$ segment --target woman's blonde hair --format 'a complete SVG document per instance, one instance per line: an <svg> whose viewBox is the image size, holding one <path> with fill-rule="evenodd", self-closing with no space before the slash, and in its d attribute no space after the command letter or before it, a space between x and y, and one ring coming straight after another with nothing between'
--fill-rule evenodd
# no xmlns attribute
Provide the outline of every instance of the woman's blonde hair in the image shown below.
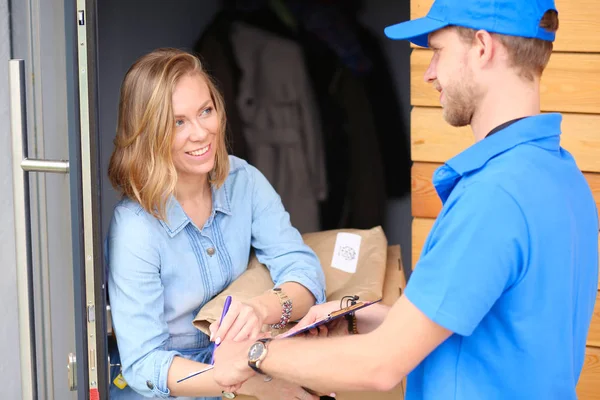
<svg viewBox="0 0 600 400"><path fill-rule="evenodd" d="M202 67L200 60L192 54L176 49L165 48L156 50L140 58L130 67L121 86L116 137L114 143L115 147L111 157L108 172L111 183L122 195L137 200L146 211L160 220L166 220L166 205L170 196L174 194L177 180L177 173L172 160L171 148L175 124L172 107L172 95L176 85L182 77L191 74L197 74L205 80L220 122L218 134L214 168L209 175L209 184L218 187L223 184L229 172L229 161L225 140L226 118L223 98L210 77Z"/></svg>

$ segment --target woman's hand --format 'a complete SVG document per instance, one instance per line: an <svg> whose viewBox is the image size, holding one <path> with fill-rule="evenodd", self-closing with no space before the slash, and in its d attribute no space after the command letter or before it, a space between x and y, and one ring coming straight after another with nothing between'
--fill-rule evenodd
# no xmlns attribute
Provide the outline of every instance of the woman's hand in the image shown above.
<svg viewBox="0 0 600 400"><path fill-rule="evenodd" d="M227 338L236 342L249 339L253 340L257 338L261 332L266 317L264 312L259 305L251 302L242 302L233 300L227 313L221 324L217 321L210 325L211 341L215 341L218 344Z"/></svg>
<svg viewBox="0 0 600 400"><path fill-rule="evenodd" d="M259 400L288 400L292 399L299 400L319 400L319 397L310 393L300 386L278 379L274 379L269 382L262 382L256 385L253 395Z"/></svg>

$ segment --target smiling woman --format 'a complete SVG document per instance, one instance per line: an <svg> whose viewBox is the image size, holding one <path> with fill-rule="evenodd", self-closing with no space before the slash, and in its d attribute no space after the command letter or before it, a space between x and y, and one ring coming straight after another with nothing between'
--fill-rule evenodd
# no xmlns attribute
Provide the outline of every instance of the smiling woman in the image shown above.
<svg viewBox="0 0 600 400"><path fill-rule="evenodd" d="M111 349L111 362L122 364L122 376L111 376L111 399L141 399L147 397L169 397L204 399L222 394L222 389L214 381L211 371L182 382L177 381L209 364L214 344L226 339L241 340L258 337L264 324L274 325L283 320L302 318L313 304L324 301L324 276L317 257L303 242L299 232L293 227L278 195L263 174L243 160L227 154L225 139L226 121L222 97L196 57L177 49L159 49L140 58L128 71L122 85L115 147L109 166L109 176L113 185L124 196L115 208L106 243L109 276L108 287L114 329L117 342ZM221 325L212 325L210 338L193 326L192 321L200 308L222 291L246 270L252 248L260 261L268 266L278 292L270 291L244 303L234 299ZM243 385L239 392L263 399L279 397L284 393L307 399L311 396L300 387L283 381L267 384L260 378ZM284 292L291 305L283 307L278 294Z"/></svg>
<svg viewBox="0 0 600 400"><path fill-rule="evenodd" d="M178 155L178 146L186 145L187 151L198 150L197 140L214 141L214 148L202 177L218 187L223 184L229 169L229 164L225 142L225 133L226 120L223 100L212 80L203 69L198 59L189 53L174 49L159 49L140 58L129 70L122 85L115 150L112 155L109 167L109 176L113 185L125 195L136 200L150 213L158 218L164 218L167 198L175 191L178 180L184 177L186 169L177 172L177 167L184 167ZM210 137L202 139L201 134Z"/></svg>

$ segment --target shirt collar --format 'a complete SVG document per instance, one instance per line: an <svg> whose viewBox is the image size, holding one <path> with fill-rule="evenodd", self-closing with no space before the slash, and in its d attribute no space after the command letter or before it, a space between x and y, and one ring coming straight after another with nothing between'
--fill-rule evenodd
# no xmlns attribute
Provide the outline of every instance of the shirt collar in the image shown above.
<svg viewBox="0 0 600 400"><path fill-rule="evenodd" d="M486 138L504 129L518 121L527 117L521 117L519 118L513 119L503 123L493 129L485 136Z"/></svg>
<svg viewBox="0 0 600 400"><path fill-rule="evenodd" d="M515 122L498 133L479 141L448 161L434 172L433 182L440 197L444 203L455 184L463 175L481 168L492 158L520 144L536 141L537 146L550 150L558 150L560 146L560 140L562 115L557 113L548 113L524 118Z"/></svg>
<svg viewBox="0 0 600 400"><path fill-rule="evenodd" d="M480 141L475 144L451 159L446 164L448 165L459 174L463 175L468 172L481 168L487 161L501 153L523 143L560 135L561 132L560 127L562 119L562 114L552 113L554 114L542 114L525 118L514 123L497 134ZM558 148L560 144L556 144L550 147Z"/></svg>
<svg viewBox="0 0 600 400"><path fill-rule="evenodd" d="M163 227L171 237L173 237L186 227L188 224L192 222L185 212L177 199L172 195L167 202L166 221L160 221ZM206 224L207 226L211 224L217 211L228 215L232 215L228 192L224 183L221 187L217 188L211 185L212 197L212 211ZM203 227L197 227L201 229Z"/></svg>

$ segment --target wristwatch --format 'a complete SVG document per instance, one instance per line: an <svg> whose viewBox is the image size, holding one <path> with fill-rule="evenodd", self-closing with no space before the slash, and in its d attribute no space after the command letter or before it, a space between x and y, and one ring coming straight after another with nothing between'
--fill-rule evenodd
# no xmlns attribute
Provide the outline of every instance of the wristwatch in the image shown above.
<svg viewBox="0 0 600 400"><path fill-rule="evenodd" d="M256 372L265 375L265 373L260 369L260 365L266 357L267 353L267 343L272 339L266 338L257 340L251 347L248 352L248 365Z"/></svg>

